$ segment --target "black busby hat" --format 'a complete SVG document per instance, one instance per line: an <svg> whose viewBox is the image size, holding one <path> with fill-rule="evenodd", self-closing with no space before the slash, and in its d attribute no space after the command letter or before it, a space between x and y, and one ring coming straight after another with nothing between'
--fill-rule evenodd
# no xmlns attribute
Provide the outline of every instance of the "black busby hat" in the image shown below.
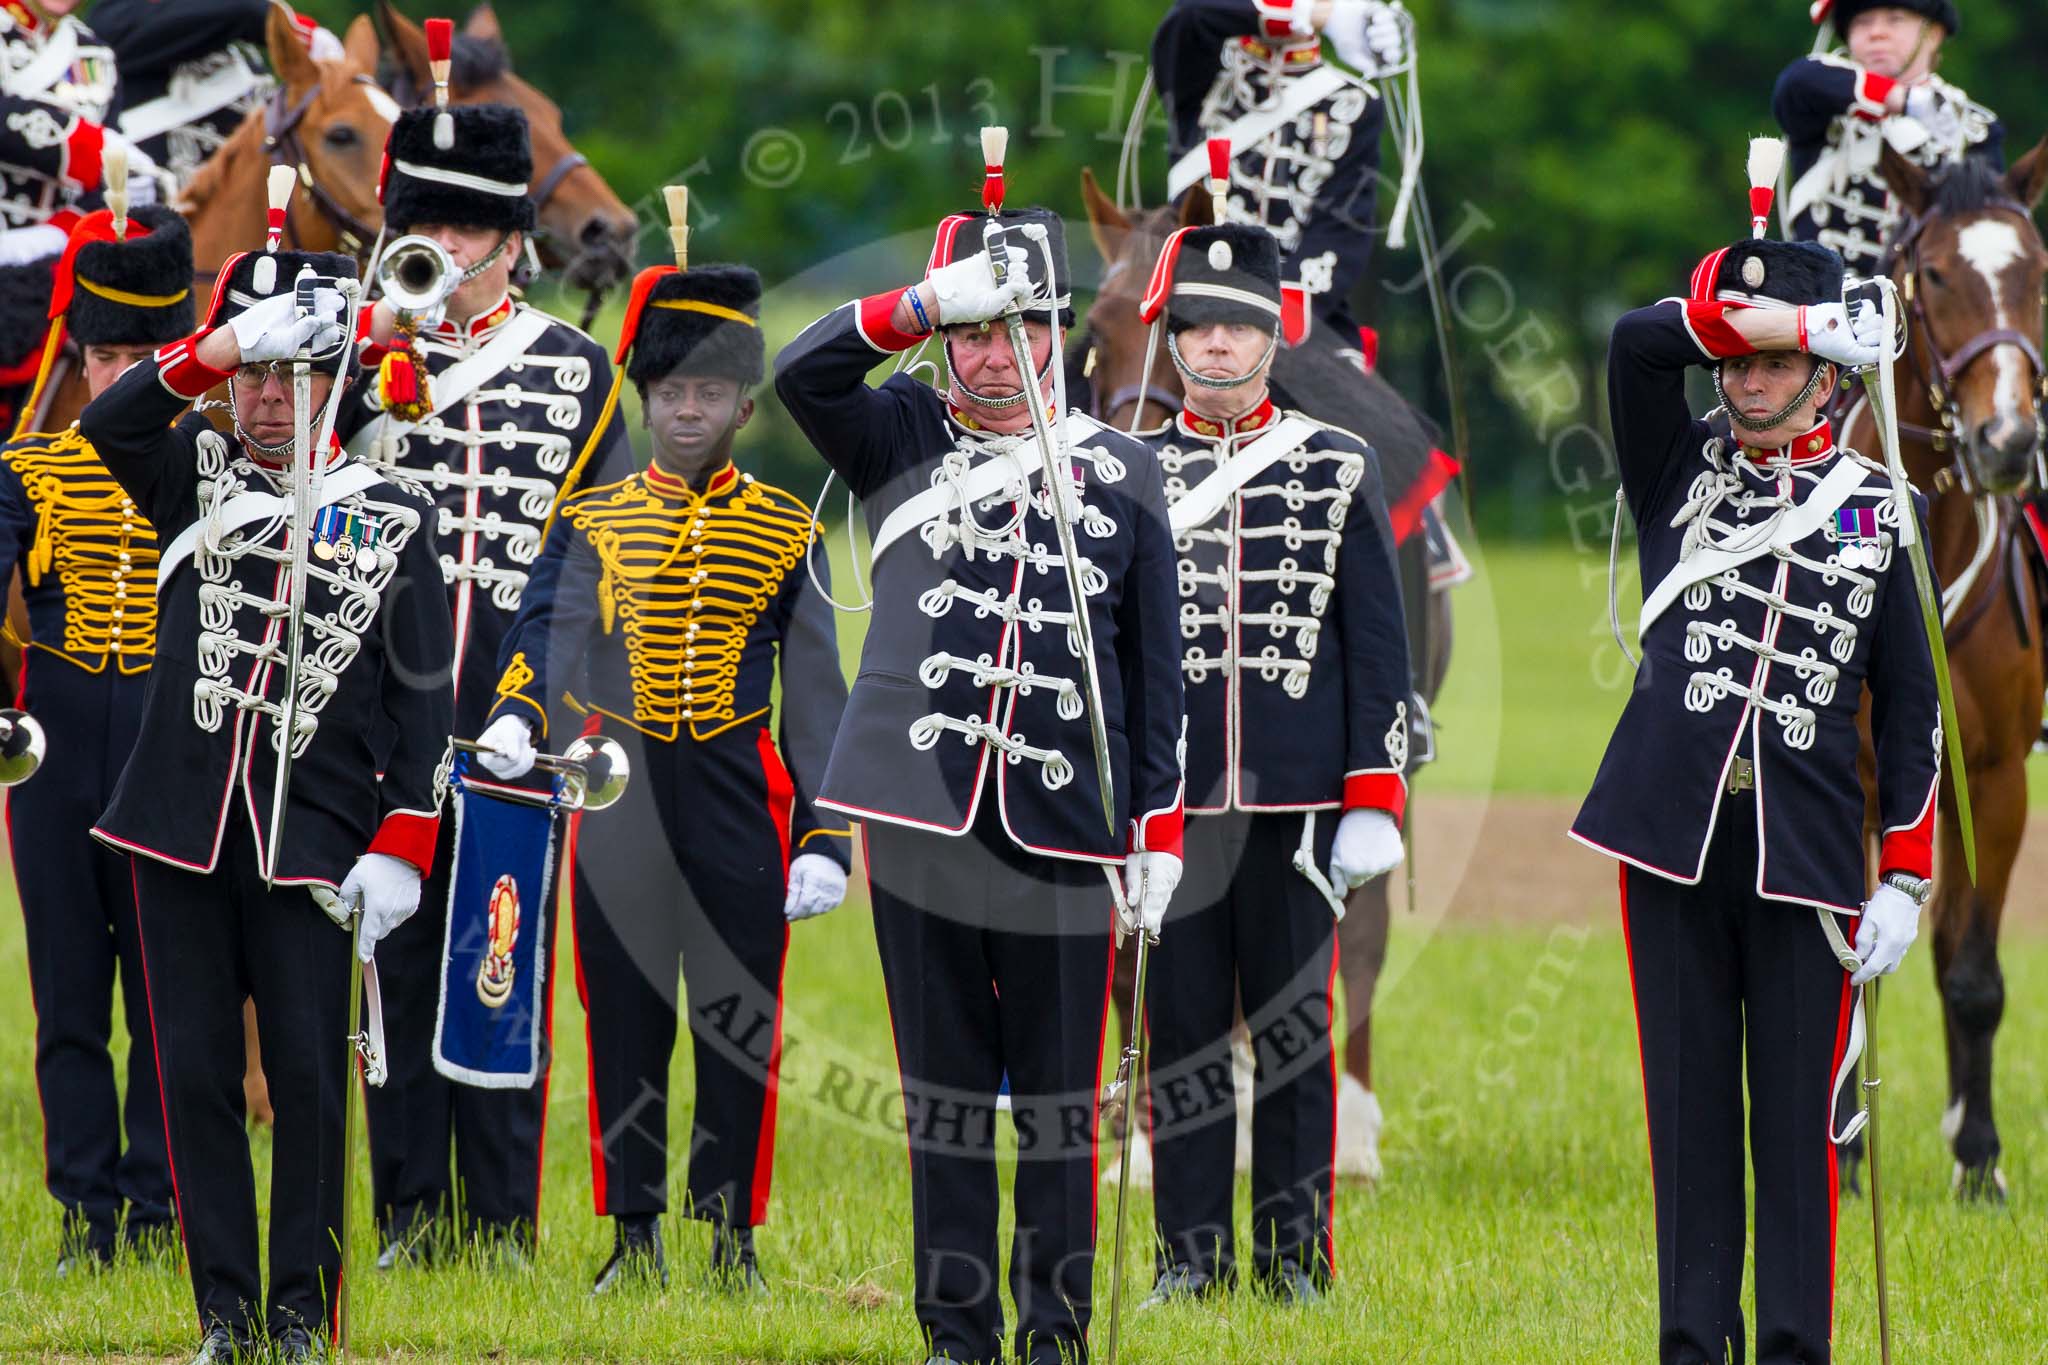
<svg viewBox="0 0 2048 1365"><path fill-rule="evenodd" d="M1163 247L1139 311L1141 319L1151 323L1164 308L1168 330L1221 323L1248 323L1270 331L1279 325L1281 314L1281 258L1277 239L1263 226L1240 224L1181 228L1171 235Z"/></svg>
<svg viewBox="0 0 2048 1365"><path fill-rule="evenodd" d="M190 291L194 270L191 236L183 218L167 205L138 205L129 213L126 239L114 237L111 213L101 210L87 216L74 230L68 253L69 271L60 268L51 298L51 315L63 315L68 334L81 344L166 344L192 333L195 308Z"/></svg>
<svg viewBox="0 0 2048 1365"><path fill-rule="evenodd" d="M359 279L359 265L353 256L328 252L307 252L280 248L273 252L255 251L236 254L222 267L205 321L208 330L221 324L267 298L292 291L297 276L308 267L317 276Z"/></svg>
<svg viewBox="0 0 2048 1365"><path fill-rule="evenodd" d="M926 273L987 249L991 225L1001 225L1005 246L1023 248L1027 257L1024 268L1033 288L1028 307L1042 311L1050 302L1059 309L1063 326L1071 316L1071 281L1062 220L1049 209L1035 207L1018 210L999 210L953 214L940 223Z"/></svg>
<svg viewBox="0 0 2048 1365"><path fill-rule="evenodd" d="M450 224L508 231L533 229L537 214L528 193L533 164L525 114L509 105L485 104L436 109L424 108L403 111L389 132L379 193L388 228L400 234L419 224Z"/></svg>
<svg viewBox="0 0 2048 1365"><path fill-rule="evenodd" d="M1845 282L1845 261L1835 250L1817 242L1751 239L1738 242L1718 254L1711 285L1711 299L1768 307L1795 307L1842 301Z"/></svg>
<svg viewBox="0 0 2048 1365"><path fill-rule="evenodd" d="M54 255L20 264L0 264L0 387L32 381L44 340L53 275L58 257Z"/></svg>
<svg viewBox="0 0 2048 1365"><path fill-rule="evenodd" d="M1827 22L1832 17L1838 34L1845 38L1855 17L1865 11L1878 8L1901 8L1920 15L1943 26L1949 36L1954 36L1960 31L1960 14L1954 0L1814 0L1809 10L1815 25Z"/></svg>
<svg viewBox="0 0 2048 1365"><path fill-rule="evenodd" d="M621 341L628 380L641 387L680 370L699 377L720 376L748 386L759 384L765 373L765 345L758 321L763 284L752 267L716 264L681 270L659 267L645 271L636 283Z"/></svg>

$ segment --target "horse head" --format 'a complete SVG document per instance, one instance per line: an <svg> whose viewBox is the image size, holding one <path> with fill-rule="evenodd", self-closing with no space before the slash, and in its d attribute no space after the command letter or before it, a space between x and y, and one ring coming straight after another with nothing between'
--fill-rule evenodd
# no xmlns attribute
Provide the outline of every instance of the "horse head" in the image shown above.
<svg viewBox="0 0 2048 1365"><path fill-rule="evenodd" d="M531 138L535 176L530 190L541 223L536 242L546 265L566 267L566 281L577 289L600 291L623 281L631 271L638 223L632 212L566 139L559 105L515 73L494 9L483 3L470 13L454 43L450 77L450 101L456 104L510 104L525 113ZM417 104L431 97L432 83L423 28L397 10L391 0L376 0L376 22L393 63L391 85L402 103Z"/></svg>
<svg viewBox="0 0 2048 1365"><path fill-rule="evenodd" d="M1166 357L1163 339L1155 342L1149 325L1139 319L1139 306L1166 238L1178 227L1206 225L1212 220L1210 199L1203 193L1189 193L1180 207L1166 206L1128 216L1103 192L1090 169L1082 169L1082 189L1094 242L1105 268L1086 320L1090 385L1098 397L1092 415L1109 426L1129 430L1135 417L1141 427L1168 422L1181 407L1183 387L1178 373Z"/></svg>
<svg viewBox="0 0 2048 1365"><path fill-rule="evenodd" d="M1968 481L1986 493L2005 494L2024 489L2035 472L2042 436L2038 404L2043 394L2042 319L2048 252L2031 215L2048 185L2048 137L2002 174L1980 159L1967 159L1941 172L1928 171L1886 145L1879 170L1906 214L1887 251L1892 278L1899 288L1911 323L1908 362L1925 392L1902 392L1901 407L1925 400L1937 444L1951 445Z"/></svg>

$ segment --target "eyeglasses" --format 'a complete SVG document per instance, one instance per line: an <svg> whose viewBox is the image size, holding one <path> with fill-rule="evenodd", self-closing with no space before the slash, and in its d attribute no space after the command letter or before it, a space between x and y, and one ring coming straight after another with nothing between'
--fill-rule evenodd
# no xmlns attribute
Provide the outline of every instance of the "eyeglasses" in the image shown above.
<svg viewBox="0 0 2048 1365"><path fill-rule="evenodd" d="M233 381L237 386L252 390L259 390L269 379L276 378L281 385L289 385L293 376L294 360L278 360L269 362L253 362L239 366L233 373ZM313 379L333 378L331 373L315 366L309 375Z"/></svg>

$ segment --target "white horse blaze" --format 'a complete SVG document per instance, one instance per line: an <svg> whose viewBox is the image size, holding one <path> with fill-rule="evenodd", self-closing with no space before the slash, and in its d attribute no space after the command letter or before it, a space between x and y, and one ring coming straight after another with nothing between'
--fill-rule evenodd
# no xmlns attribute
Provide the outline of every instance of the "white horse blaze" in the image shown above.
<svg viewBox="0 0 2048 1365"><path fill-rule="evenodd" d="M1958 247L1963 259L1983 277L1988 285L1995 315L1994 328L2011 328L2003 286L2005 272L2024 257L2024 245L2017 226L2008 221L1986 219L1970 224L1958 233ZM2022 354L2017 346L2002 344L1992 349L1997 369L1996 409L2000 417L2015 417L2030 407L2031 393L2026 384Z"/></svg>

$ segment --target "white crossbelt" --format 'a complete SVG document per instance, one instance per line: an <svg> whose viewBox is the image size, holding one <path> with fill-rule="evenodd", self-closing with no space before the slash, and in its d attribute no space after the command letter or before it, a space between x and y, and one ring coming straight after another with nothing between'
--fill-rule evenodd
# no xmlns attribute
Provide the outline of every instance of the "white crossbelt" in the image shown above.
<svg viewBox="0 0 2048 1365"><path fill-rule="evenodd" d="M72 64L76 56L76 30L70 23L60 23L34 59L16 72L8 84L8 93L29 97L45 96Z"/></svg>
<svg viewBox="0 0 2048 1365"><path fill-rule="evenodd" d="M499 373L545 333L552 319L537 310L521 309L479 351L431 377L431 394L436 414L449 410L467 399L479 386ZM374 445L384 439L407 435L416 428L417 423L393 420L388 415L366 425L348 444L349 453L365 459Z"/></svg>
<svg viewBox="0 0 2048 1365"><path fill-rule="evenodd" d="M185 83L174 82L168 93L121 112L118 122L122 134L137 143L197 121L226 107L256 88L264 79L253 72L238 52L231 48L232 61L196 81Z"/></svg>
<svg viewBox="0 0 2048 1365"><path fill-rule="evenodd" d="M1228 138L1234 153L1248 150L1263 141L1268 135L1306 110L1348 86L1363 83L1336 67L1324 65L1305 75L1285 79L1280 97L1243 115L1208 136ZM1168 198L1174 198L1206 177L1209 168L1206 141L1198 141L1179 158L1169 171Z"/></svg>
<svg viewBox="0 0 2048 1365"><path fill-rule="evenodd" d="M160 596L176 567L192 556L204 527L211 526L223 533L257 522L290 515L290 501L281 494L253 491L234 495L214 515L189 524L162 550L157 569L157 591ZM324 507L377 485L383 477L374 467L359 463L349 463L323 476L317 506Z"/></svg>
<svg viewBox="0 0 2048 1365"><path fill-rule="evenodd" d="M1178 500L1169 509L1169 524L1176 535L1207 524L1235 493L1305 441L1317 428L1317 424L1305 417L1287 415L1251 443L1222 462L1218 468Z"/></svg>
<svg viewBox="0 0 2048 1365"><path fill-rule="evenodd" d="M885 550L897 540L964 502L970 504L1001 493L1021 470L1027 483L1043 474L1038 460L1026 462L1020 455L1009 458L991 458L975 464L962 480L939 483L909 498L886 516L874 536L869 561L877 563ZM1063 436L1070 447L1084 442L1107 428L1080 414L1072 412L1063 423Z"/></svg>

